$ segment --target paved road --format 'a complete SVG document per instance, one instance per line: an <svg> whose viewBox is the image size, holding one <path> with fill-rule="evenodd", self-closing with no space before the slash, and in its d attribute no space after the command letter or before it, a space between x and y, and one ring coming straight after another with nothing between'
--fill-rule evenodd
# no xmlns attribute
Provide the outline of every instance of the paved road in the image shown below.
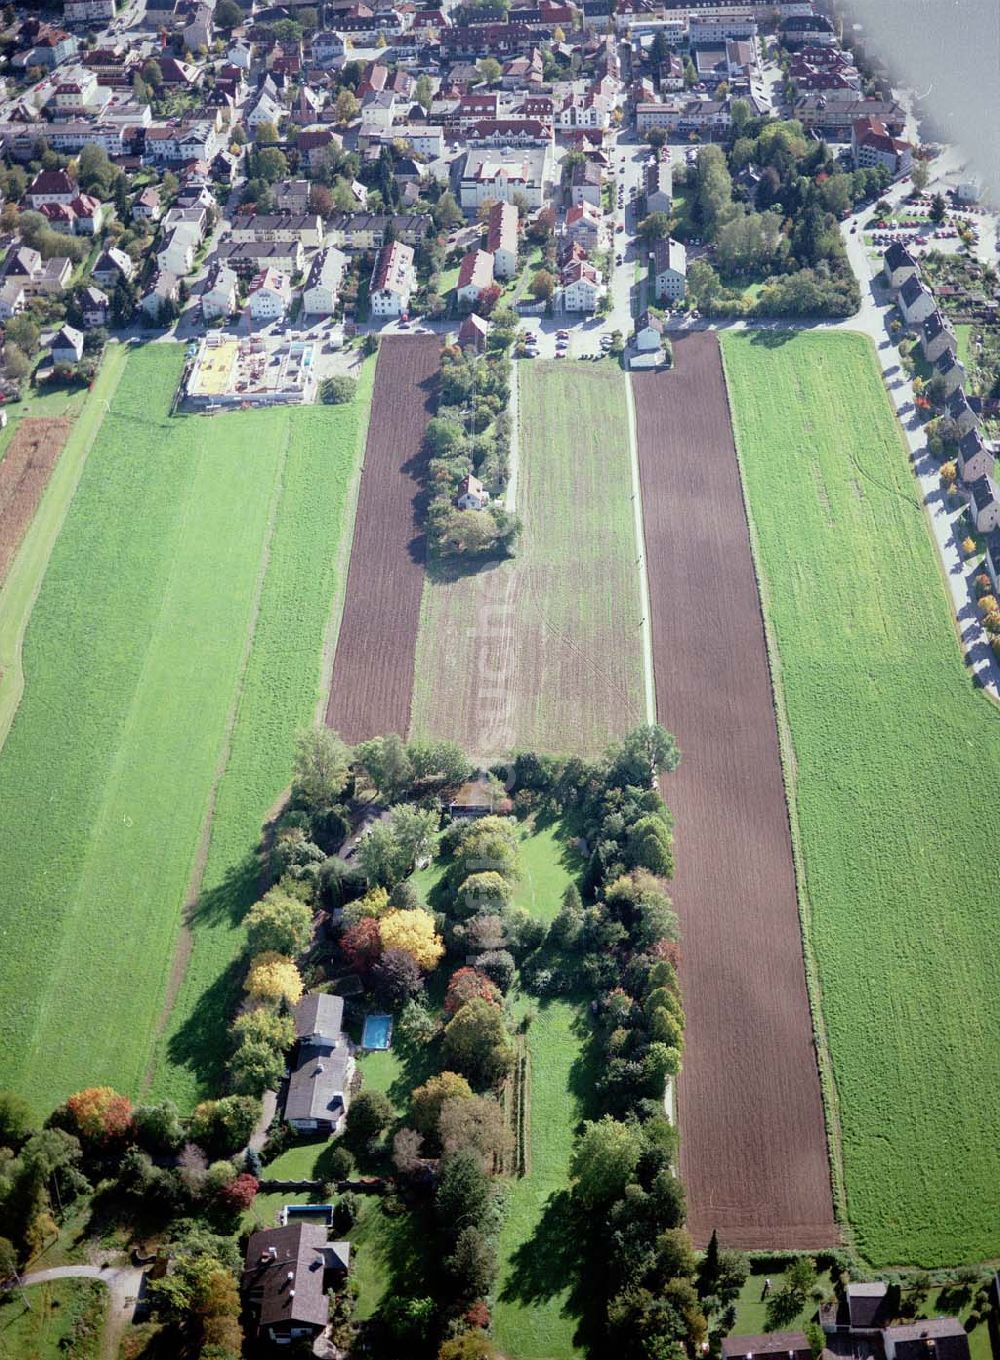
<svg viewBox="0 0 1000 1360"><path fill-rule="evenodd" d="M102 1345L103 1360L117 1360L120 1339L126 1326L132 1322L137 1301L142 1291L143 1270L134 1266L107 1267L88 1265L74 1265L51 1268L29 1273L21 1277L21 1282L25 1287L65 1279L96 1279L105 1284L109 1292L109 1304Z"/></svg>

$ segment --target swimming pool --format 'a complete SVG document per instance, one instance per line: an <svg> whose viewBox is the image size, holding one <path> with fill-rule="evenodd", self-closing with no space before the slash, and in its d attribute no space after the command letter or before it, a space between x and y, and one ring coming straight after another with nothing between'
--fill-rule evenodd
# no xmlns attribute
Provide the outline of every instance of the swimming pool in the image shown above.
<svg viewBox="0 0 1000 1360"><path fill-rule="evenodd" d="M392 1016L385 1014L370 1014L365 1019L362 1036L362 1048L376 1050L388 1050L391 1044Z"/></svg>

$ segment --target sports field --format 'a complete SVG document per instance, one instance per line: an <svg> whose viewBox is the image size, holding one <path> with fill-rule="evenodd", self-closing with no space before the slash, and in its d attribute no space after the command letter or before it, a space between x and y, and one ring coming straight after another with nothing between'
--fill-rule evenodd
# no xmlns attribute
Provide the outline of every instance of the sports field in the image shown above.
<svg viewBox="0 0 1000 1360"><path fill-rule="evenodd" d="M995 854L1000 832L1000 805L990 793L1000 761L1000 714L972 685L959 654L950 608L906 452L867 339L854 335L726 335L723 347L767 616L775 643L779 701L786 719L785 757L804 882L804 906L817 965L837 1089L849 1218L860 1250L871 1262L945 1265L1000 1256L996 1188L1000 1181L1000 961L992 944L1000 917Z"/></svg>
<svg viewBox="0 0 1000 1360"><path fill-rule="evenodd" d="M517 507L525 526L515 558L457 572L447 564L432 564L424 585L410 726L414 735L451 737L480 757L496 757L515 747L592 756L644 717L639 592L629 456L625 378L616 365L519 364L519 465Z"/></svg>
<svg viewBox="0 0 1000 1360"><path fill-rule="evenodd" d="M311 408L172 419L166 416L182 364L183 348L158 343L133 352L89 458L48 567L24 641L25 690L0 759L0 876L18 888L0 955L0 1085L18 1088L43 1112L79 1085L107 1082L134 1095L144 1089L165 1003L181 985L161 1049L153 1087L189 1105L214 1073L225 970L241 942L236 925L255 887L248 865L263 817L288 780L293 732L317 709L329 621L344 573L341 553L371 382L351 408ZM182 908L205 869L191 932L181 933Z"/></svg>

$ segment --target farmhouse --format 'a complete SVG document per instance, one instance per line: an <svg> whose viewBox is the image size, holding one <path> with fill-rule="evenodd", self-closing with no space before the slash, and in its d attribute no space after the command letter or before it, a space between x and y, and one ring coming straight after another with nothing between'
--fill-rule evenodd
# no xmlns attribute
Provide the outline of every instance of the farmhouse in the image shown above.
<svg viewBox="0 0 1000 1360"><path fill-rule="evenodd" d="M259 1340L287 1345L297 1340L317 1338L329 1322L328 1289L345 1277L349 1262L349 1243L329 1242L324 1224L302 1222L255 1233L249 1238L241 1283L241 1289L247 1315L253 1320Z"/></svg>
<svg viewBox="0 0 1000 1360"><path fill-rule="evenodd" d="M830 1335L846 1333L857 1337L872 1337L882 1330L891 1320L893 1310L889 1287L884 1281L870 1282L850 1282L839 1302L823 1304L820 1309L820 1321L824 1331Z"/></svg>
<svg viewBox="0 0 1000 1360"><path fill-rule="evenodd" d="M486 491L481 481L471 474L467 474L460 482L456 499L457 508L461 510L481 510L486 508L490 501L490 493Z"/></svg>
<svg viewBox="0 0 1000 1360"><path fill-rule="evenodd" d="M350 1083L355 1066L348 1039L342 1032L343 998L323 993L307 993L295 1006L295 1022L298 1044L295 1067L290 1078L284 1109L285 1120L300 1132L336 1132L341 1128L350 1100Z"/></svg>
<svg viewBox="0 0 1000 1360"><path fill-rule="evenodd" d="M969 1360L970 1351L968 1337L962 1324L956 1317L921 1319L910 1324L887 1327L882 1334L886 1360Z"/></svg>
<svg viewBox="0 0 1000 1360"><path fill-rule="evenodd" d="M449 806L450 813L453 818L472 819L503 811L507 800L496 792L496 786L488 774L481 772L459 788Z"/></svg>
<svg viewBox="0 0 1000 1360"><path fill-rule="evenodd" d="M812 1351L806 1335L800 1332L775 1332L770 1334L760 1335L732 1336L722 1339L722 1360L752 1360L756 1357L772 1357L776 1360L811 1360Z"/></svg>

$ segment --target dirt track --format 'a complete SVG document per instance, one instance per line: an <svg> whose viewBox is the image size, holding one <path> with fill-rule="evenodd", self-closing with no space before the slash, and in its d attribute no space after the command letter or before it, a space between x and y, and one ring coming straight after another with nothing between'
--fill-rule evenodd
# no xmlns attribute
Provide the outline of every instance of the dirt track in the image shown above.
<svg viewBox="0 0 1000 1360"><path fill-rule="evenodd" d="M439 339L434 336L388 337L381 341L343 613L336 651L326 721L351 743L390 731L406 736L409 724L416 637L424 575L425 547L418 516L424 431L433 409L433 384L439 361Z"/></svg>
<svg viewBox="0 0 1000 1360"><path fill-rule="evenodd" d="M682 982L688 1023L684 1072L678 1088L682 1171L689 1202L689 1228L700 1246L717 1227L722 1244L746 1248L817 1247L836 1243L822 1105L806 989L788 821L764 634L718 342L712 333L700 333L677 341L674 373L634 375L658 717L677 737L683 761L663 790L675 816L677 871L673 892L683 934Z"/></svg>
<svg viewBox="0 0 1000 1360"><path fill-rule="evenodd" d="M37 418L25 417L20 422L0 466L0 583L4 580L11 563L30 524L71 427L71 421L65 418Z"/></svg>

